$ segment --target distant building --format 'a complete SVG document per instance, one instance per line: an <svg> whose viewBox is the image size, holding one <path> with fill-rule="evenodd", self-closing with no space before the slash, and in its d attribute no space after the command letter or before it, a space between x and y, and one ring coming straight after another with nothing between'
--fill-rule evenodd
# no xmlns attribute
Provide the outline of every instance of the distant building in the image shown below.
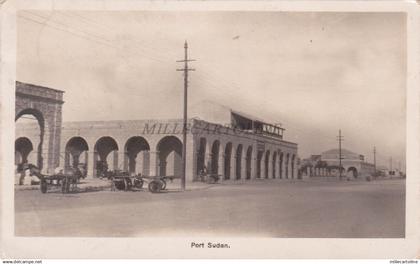
<svg viewBox="0 0 420 264"><path fill-rule="evenodd" d="M300 171L304 176L311 177L338 177L340 173L339 149L332 149L322 153L319 155L311 155L311 157L302 160ZM374 174L375 170L374 165L365 161L363 155L357 154L346 149L341 149L341 166L342 176L349 178L356 178L370 176Z"/></svg>

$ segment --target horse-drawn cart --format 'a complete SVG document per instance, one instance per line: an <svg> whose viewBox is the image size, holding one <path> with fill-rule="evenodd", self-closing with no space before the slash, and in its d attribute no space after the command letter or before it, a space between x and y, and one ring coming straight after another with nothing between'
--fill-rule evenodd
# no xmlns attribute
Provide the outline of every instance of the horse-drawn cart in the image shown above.
<svg viewBox="0 0 420 264"><path fill-rule="evenodd" d="M172 176L143 176L140 174L135 175L131 175L127 172L115 170L116 171L107 171L106 176L111 182L111 191L121 190L126 191L138 189L142 189L145 182L148 186L148 190L153 193L157 193L162 191L166 189L167 184L167 180L173 181L172 180L180 177Z"/></svg>
<svg viewBox="0 0 420 264"><path fill-rule="evenodd" d="M39 168L32 164L25 164L24 170L29 169L31 176L37 176L40 181L40 189L42 193L46 193L50 186L56 186L61 188L61 193L66 193L73 192L77 190L77 185L79 181L83 176L80 170L76 169L70 174L65 174L61 173L50 175L42 174Z"/></svg>

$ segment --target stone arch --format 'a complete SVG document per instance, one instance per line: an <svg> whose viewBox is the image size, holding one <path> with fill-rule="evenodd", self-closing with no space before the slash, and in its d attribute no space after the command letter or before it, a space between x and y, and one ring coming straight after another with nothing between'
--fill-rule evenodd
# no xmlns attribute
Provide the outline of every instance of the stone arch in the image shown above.
<svg viewBox="0 0 420 264"><path fill-rule="evenodd" d="M48 173L53 173L55 168L59 166L60 158L60 144L62 116L63 91L35 85L20 82L16 82L16 89L15 93L16 97L15 104L15 121L17 121L21 116L29 114L34 116L38 121L40 128L40 143L36 146L37 156L37 166Z"/></svg>
<svg viewBox="0 0 420 264"><path fill-rule="evenodd" d="M220 142L219 140L215 140L212 145L211 152L211 164L210 173L215 174L219 174L219 158Z"/></svg>
<svg viewBox="0 0 420 264"><path fill-rule="evenodd" d="M197 152L197 169L196 174L199 175L204 171L204 167L206 167L206 147L207 141L205 137L201 137L199 140L199 142Z"/></svg>
<svg viewBox="0 0 420 264"><path fill-rule="evenodd" d="M265 168L264 166L265 170L264 176L267 180L269 177L269 172L270 156L270 152L268 149L265 154Z"/></svg>
<svg viewBox="0 0 420 264"><path fill-rule="evenodd" d="M252 150L253 152L252 146L249 146L247 150L246 157L246 178L247 180L251 179L252 167Z"/></svg>
<svg viewBox="0 0 420 264"><path fill-rule="evenodd" d="M144 176L149 169L150 163L150 155L149 157L150 146L146 139L140 136L133 136L128 139L125 144L124 149L124 165L123 167L125 171L129 172L130 175L135 174L142 173Z"/></svg>
<svg viewBox="0 0 420 264"><path fill-rule="evenodd" d="M351 166L353 167L349 167L347 170L347 177L356 178L358 178L359 174L358 176L358 171L355 167Z"/></svg>
<svg viewBox="0 0 420 264"><path fill-rule="evenodd" d="M33 145L29 138L25 137L20 137L15 140L15 165L16 165L29 162L28 159L30 153L33 149Z"/></svg>
<svg viewBox="0 0 420 264"><path fill-rule="evenodd" d="M48 141L45 145L44 141L46 137L45 135L45 131L48 131L48 125L45 120L44 117L43 113L37 109L31 108L26 108L17 113L17 114L15 118L15 122L16 122L22 117L26 115L30 115L34 117L37 121L40 131L39 139L39 143L36 147L36 151L37 155L36 160L36 166L43 170L44 167L44 160L45 158L43 154L45 152L44 149L44 145L48 146Z"/></svg>
<svg viewBox="0 0 420 264"><path fill-rule="evenodd" d="M94 175L96 176L100 176L100 171L104 169L103 165L110 170L114 170L118 169L118 145L115 139L109 136L105 136L98 139L95 144L94 151L94 166L95 170ZM108 154L112 153L112 155Z"/></svg>
<svg viewBox="0 0 420 264"><path fill-rule="evenodd" d="M288 152L286 155L285 170L285 178L288 179L289 177L289 163L290 155Z"/></svg>
<svg viewBox="0 0 420 264"><path fill-rule="evenodd" d="M273 152L272 163L272 178L275 179L276 177L276 171L277 159L277 155L278 155L276 151Z"/></svg>
<svg viewBox="0 0 420 264"><path fill-rule="evenodd" d="M232 143L230 142L228 142L225 147L224 154L224 179L226 180L230 179L231 175L231 165L232 147Z"/></svg>
<svg viewBox="0 0 420 264"><path fill-rule="evenodd" d="M75 168L79 166L79 164L84 164L86 169L87 168L88 158L88 151L89 149L87 141L84 138L77 136L69 139L66 144L65 148L64 165L64 169L66 172L72 168ZM82 161L81 163L81 159L82 157Z"/></svg>
<svg viewBox="0 0 420 264"><path fill-rule="evenodd" d="M256 177L258 178L262 178L262 169L261 169L263 154L264 156L264 151L258 151L257 156L257 173Z"/></svg>
<svg viewBox="0 0 420 264"><path fill-rule="evenodd" d="M241 179L242 163L242 156L243 148L242 144L239 144L236 149L235 162L235 179L237 179L237 180Z"/></svg>
<svg viewBox="0 0 420 264"><path fill-rule="evenodd" d="M158 154L158 176L180 176L182 173L182 153L183 145L179 138L175 136L165 136L157 143L156 150Z"/></svg>

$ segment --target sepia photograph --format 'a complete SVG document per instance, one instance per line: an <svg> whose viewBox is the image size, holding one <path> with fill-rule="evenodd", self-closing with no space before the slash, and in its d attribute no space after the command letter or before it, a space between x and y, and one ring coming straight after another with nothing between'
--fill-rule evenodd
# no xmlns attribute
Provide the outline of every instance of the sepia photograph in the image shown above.
<svg viewBox="0 0 420 264"><path fill-rule="evenodd" d="M406 12L305 11L271 10L187 10L183 9L115 10L22 8L15 12L16 64L13 95L14 133L14 150L10 149L6 165L13 169L13 185L8 185L13 197L13 236L17 238L89 238L93 239L142 238L170 239L189 238L183 245L190 250L210 249L227 251L235 245L222 237L250 240L259 239L334 239L405 239L407 235L407 154L408 16Z"/></svg>

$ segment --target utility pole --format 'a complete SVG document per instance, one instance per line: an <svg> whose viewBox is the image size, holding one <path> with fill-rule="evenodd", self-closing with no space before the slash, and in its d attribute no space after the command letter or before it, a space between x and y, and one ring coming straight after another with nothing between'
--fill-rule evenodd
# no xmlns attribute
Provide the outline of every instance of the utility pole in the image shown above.
<svg viewBox="0 0 420 264"><path fill-rule="evenodd" d="M343 140L343 136L341 134L341 129L339 129L339 137L338 135L337 139L339 142L339 178L341 181L342 177L342 148L341 144Z"/></svg>
<svg viewBox="0 0 420 264"><path fill-rule="evenodd" d="M187 133L187 107L188 99L187 101L188 95L188 73L189 71L193 71L196 69L192 69L188 67L188 62L191 61L196 61L188 59L188 46L187 41L185 41L184 48L184 60L179 60L176 62L184 62L184 68L180 69L177 69L177 71L183 71L184 75L184 97L183 104L184 102L183 117L183 139L182 162L182 168L181 183L181 187L182 191L185 191L186 183L186 155Z"/></svg>

